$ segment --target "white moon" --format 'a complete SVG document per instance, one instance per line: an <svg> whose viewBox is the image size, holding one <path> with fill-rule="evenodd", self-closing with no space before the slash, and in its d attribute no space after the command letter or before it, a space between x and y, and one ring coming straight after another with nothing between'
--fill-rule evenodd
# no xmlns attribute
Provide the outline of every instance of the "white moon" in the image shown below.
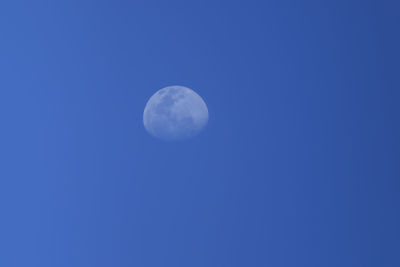
<svg viewBox="0 0 400 267"><path fill-rule="evenodd" d="M200 132L208 122L208 109L203 99L195 92L187 87L179 86L168 86L156 92L148 101L145 107L143 117L143 122L146 130L155 137L166 140L186 139L194 136Z"/></svg>

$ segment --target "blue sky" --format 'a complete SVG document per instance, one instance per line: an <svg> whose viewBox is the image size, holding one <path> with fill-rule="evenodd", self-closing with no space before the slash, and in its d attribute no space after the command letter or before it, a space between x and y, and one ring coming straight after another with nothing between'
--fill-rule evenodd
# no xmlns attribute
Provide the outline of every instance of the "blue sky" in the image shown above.
<svg viewBox="0 0 400 267"><path fill-rule="evenodd" d="M0 266L11 267L91 267L170 267L234 267L238 266L265 267L333 267L400 266L400 239L399 96L399 3L395 1L70 1L6 1L0 2L0 163ZM210 116L206 129L195 139L172 143L156 140L146 133L142 124L142 113L147 100L155 91L169 85L184 85L198 92L207 103Z"/></svg>

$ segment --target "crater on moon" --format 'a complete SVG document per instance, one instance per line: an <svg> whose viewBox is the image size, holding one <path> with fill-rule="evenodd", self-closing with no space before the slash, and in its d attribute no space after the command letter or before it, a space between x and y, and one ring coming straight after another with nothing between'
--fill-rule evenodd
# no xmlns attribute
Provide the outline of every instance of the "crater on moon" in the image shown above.
<svg viewBox="0 0 400 267"><path fill-rule="evenodd" d="M145 107L143 118L143 122L146 129L149 133L155 137L166 140L171 140L186 139L197 135L204 127L207 123L208 119L208 110L206 105L202 98L194 91L184 86L168 86L156 92L148 101Z"/></svg>

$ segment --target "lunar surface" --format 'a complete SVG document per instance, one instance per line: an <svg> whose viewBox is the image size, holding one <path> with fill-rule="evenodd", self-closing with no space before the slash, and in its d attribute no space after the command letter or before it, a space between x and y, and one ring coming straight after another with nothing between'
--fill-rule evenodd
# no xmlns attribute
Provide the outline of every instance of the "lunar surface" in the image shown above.
<svg viewBox="0 0 400 267"><path fill-rule="evenodd" d="M152 136L166 140L174 140L191 138L199 133L204 128L208 121L208 110L206 105L202 98L195 92L187 87L179 86L169 86L157 91L148 101L145 107L143 117L143 121L145 128Z"/></svg>

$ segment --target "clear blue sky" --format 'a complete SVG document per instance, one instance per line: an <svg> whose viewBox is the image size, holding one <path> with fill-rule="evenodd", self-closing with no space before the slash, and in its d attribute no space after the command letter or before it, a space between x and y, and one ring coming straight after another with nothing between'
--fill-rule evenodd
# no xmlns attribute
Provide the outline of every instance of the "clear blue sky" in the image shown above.
<svg viewBox="0 0 400 267"><path fill-rule="evenodd" d="M399 51L400 3L394 1L207 1L3 1L0 8L0 266L9 267L325 267L400 267L400 200ZM184 85L197 91L209 105L210 121L204 132L193 140L167 144L146 134L142 123L142 113L147 100L156 90L169 85Z"/></svg>

